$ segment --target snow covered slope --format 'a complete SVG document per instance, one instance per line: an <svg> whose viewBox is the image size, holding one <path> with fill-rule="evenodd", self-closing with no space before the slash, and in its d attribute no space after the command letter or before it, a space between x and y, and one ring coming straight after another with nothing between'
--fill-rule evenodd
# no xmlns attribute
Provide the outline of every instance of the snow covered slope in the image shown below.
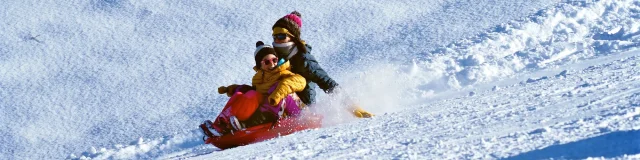
<svg viewBox="0 0 640 160"><path fill-rule="evenodd" d="M474 90L472 94L431 102L403 111L382 115L375 118L296 134L257 144L221 151L216 151L194 159L255 159L291 158L338 159L365 158L388 159L491 159L497 158L520 159L541 159L556 158L581 159L591 157L623 157L627 155L640 154L640 50L616 56L615 61L600 61L578 64L590 67L564 70L538 77L532 77L523 81L502 81L492 89Z"/></svg>
<svg viewBox="0 0 640 160"><path fill-rule="evenodd" d="M629 0L574 1L561 2L550 0L520 2L483 0L475 1L450 0L422 1L339 2L331 1L303 2L166 2L111 0L57 2L9 1L0 6L0 56L0 122L0 159L39 159L84 158L107 159L192 158L201 159L228 158L302 158L333 159L378 157L385 158L441 159L446 158L551 158L622 157L640 154L638 142L639 98L638 67L640 36L640 2ZM258 40L270 40L270 28L275 20L294 9L303 13L303 38L314 47L314 54L325 68L341 85L358 92L353 93L364 107L378 115L374 119L356 120L339 111L326 95L320 94L317 110L332 116L324 128L302 132L270 141L220 152L210 145L203 145L196 127L202 120L214 118L227 98L215 93L218 86L234 83L250 83L253 44Z"/></svg>

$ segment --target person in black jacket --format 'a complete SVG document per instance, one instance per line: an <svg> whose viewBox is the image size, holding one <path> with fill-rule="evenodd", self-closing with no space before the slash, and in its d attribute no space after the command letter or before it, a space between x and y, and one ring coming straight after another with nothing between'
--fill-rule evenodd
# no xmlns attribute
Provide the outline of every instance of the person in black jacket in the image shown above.
<svg viewBox="0 0 640 160"><path fill-rule="evenodd" d="M300 38L300 31L302 24L301 14L295 10L276 21L272 28L272 35L274 39L273 46L277 53L278 57L282 57L286 60L290 61L291 67L291 71L302 76L307 80L307 84L303 90L296 94L301 98L302 102L308 105L315 103L315 89L317 84L325 93L332 93L339 88L337 83L323 70L316 59L310 52L312 47ZM367 118L373 116L373 115L355 104L351 104L350 109L355 116L362 118Z"/></svg>

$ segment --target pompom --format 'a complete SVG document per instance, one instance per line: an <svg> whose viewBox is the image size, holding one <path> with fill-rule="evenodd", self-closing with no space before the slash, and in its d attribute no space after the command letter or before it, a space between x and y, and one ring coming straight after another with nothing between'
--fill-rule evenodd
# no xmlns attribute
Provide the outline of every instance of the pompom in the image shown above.
<svg viewBox="0 0 640 160"><path fill-rule="evenodd" d="M293 14L299 17L300 18L302 18L301 14L297 11L294 11L289 14Z"/></svg>
<svg viewBox="0 0 640 160"><path fill-rule="evenodd" d="M261 41L257 41L259 42L256 42L256 47L258 47L263 45L265 44Z"/></svg>

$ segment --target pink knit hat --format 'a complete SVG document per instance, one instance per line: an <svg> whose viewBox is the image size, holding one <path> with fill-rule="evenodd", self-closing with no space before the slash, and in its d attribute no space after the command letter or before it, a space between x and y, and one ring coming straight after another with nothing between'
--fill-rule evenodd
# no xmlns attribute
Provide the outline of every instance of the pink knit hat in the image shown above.
<svg viewBox="0 0 640 160"><path fill-rule="evenodd" d="M291 36L296 37L300 37L300 30L302 26L302 21L300 12L294 11L289 14L288 14L281 18L276 21L272 28L273 32L273 34L276 34L282 32L288 32ZM285 31L281 30L283 29L287 30Z"/></svg>

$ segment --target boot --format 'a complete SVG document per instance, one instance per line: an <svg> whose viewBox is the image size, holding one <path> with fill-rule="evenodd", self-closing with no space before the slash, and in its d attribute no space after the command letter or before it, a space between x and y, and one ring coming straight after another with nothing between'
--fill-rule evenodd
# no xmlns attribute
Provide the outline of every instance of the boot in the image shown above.
<svg viewBox="0 0 640 160"><path fill-rule="evenodd" d="M245 125L239 121L237 117L236 116L232 116L229 118L232 128L233 126L234 130L238 131L243 130L245 129Z"/></svg>
<svg viewBox="0 0 640 160"><path fill-rule="evenodd" d="M200 125L201 130L205 136L210 137L218 136L217 137L222 136L222 134L213 127L213 123L209 120L207 120L203 122L204 123Z"/></svg>

